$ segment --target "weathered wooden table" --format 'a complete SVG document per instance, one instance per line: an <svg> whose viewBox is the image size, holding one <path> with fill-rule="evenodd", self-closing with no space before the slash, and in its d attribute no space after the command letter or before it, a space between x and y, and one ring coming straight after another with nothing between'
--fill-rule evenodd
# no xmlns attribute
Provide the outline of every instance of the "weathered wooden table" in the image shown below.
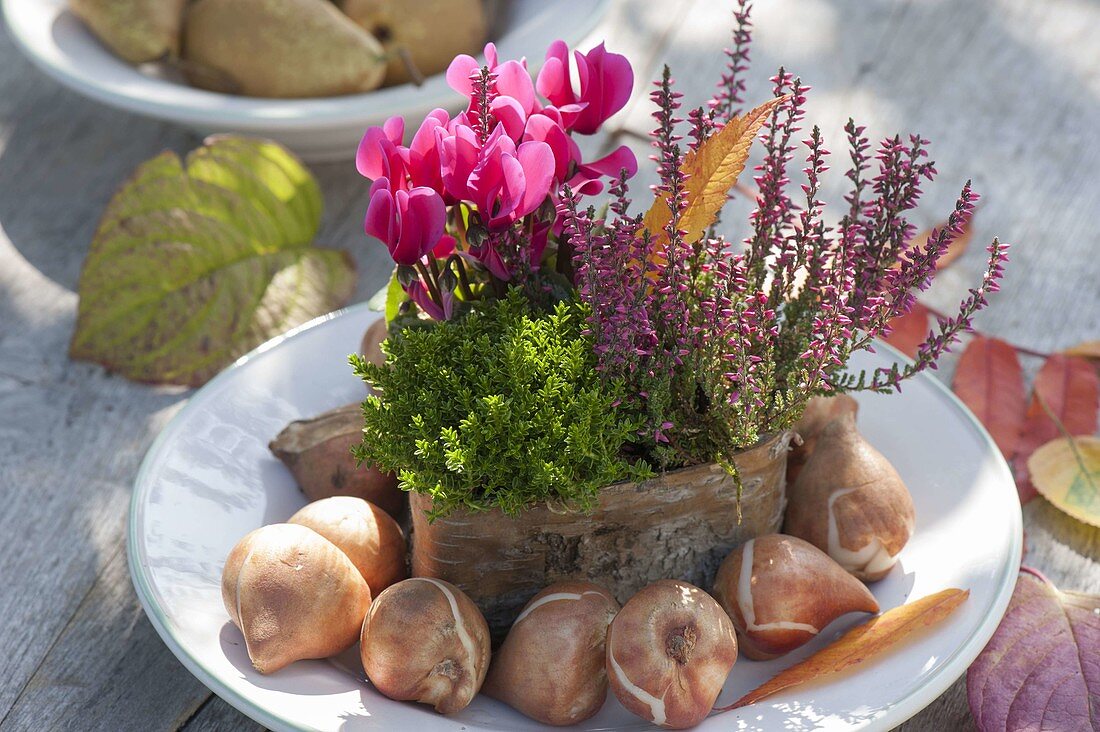
<svg viewBox="0 0 1100 732"><path fill-rule="evenodd" d="M7 546L0 557L0 729L244 729L257 727L197 682L161 643L139 606L128 579L123 542L131 484L140 460L156 434L188 398L188 390L137 385L66 357L77 301L76 282L97 218L112 192L137 164L166 148L185 152L200 141L180 128L120 113L86 100L38 74L0 32L0 534ZM840 128L850 114L877 135L918 130L931 140L942 178L927 192L924 225L946 213L961 183L970 176L985 197L976 225L977 240L999 236L1016 244L1004 289L977 322L983 331L1038 351L1054 351L1100 334L1100 138L1095 133L1100 114L1100 4L1066 0L759 0L751 101L766 98L767 78L781 62L814 86L808 113L840 150ZM719 69L728 29L727 3L710 0L635 0L617 8L601 29L611 48L629 55L638 73L638 95L608 137L592 142L590 149L634 140L651 126L646 83L668 62L691 103L707 98ZM1027 561L1066 589L1100 593L1100 531L1068 519L1039 498L1026 507ZM320 244L351 249L361 268L360 299L385 282L387 257L360 229L367 187L350 163L315 166L328 207ZM905 727L930 731L972 728L961 682ZM925 296L930 305L950 307L981 272L984 252L976 245Z"/></svg>

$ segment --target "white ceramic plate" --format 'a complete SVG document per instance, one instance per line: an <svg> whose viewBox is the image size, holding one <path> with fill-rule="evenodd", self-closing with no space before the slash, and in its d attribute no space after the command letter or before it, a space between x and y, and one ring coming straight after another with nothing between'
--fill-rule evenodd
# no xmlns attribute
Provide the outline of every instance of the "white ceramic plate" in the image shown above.
<svg viewBox="0 0 1100 732"><path fill-rule="evenodd" d="M151 621L169 647L204 684L256 721L278 730L531 730L539 726L500 703L480 696L462 713L442 718L426 706L390 701L365 682L353 651L343 662L302 661L266 678L252 670L239 632L229 621L220 596L220 575L227 552L250 529L285 520L305 502L288 472L268 451L266 444L287 422L363 398L365 389L345 362L376 315L362 305L314 321L262 346L199 390L157 439L144 460L135 485L129 523L128 554L133 583ZM1011 476L991 439L960 403L933 378L918 377L897 396L860 396L860 429L897 467L913 494L917 515L916 534L902 553L899 566L872 588L884 610L948 587L970 588L971 598L944 622L858 670L785 692L752 707L708 718L699 730L890 729L927 705L960 676L986 643L1003 614L1013 588L1022 545L1021 514ZM835 637L857 618L835 622L815 642L786 658L763 663L743 659L736 664L719 701L726 704ZM646 728L611 697L598 715L581 726L590 730ZM886 354L859 356L853 366L872 367L890 361Z"/></svg>
<svg viewBox="0 0 1100 732"><path fill-rule="evenodd" d="M204 91L164 77L149 67L138 68L112 55L66 8L66 0L3 0L3 11L8 28L24 53L44 72L78 92L103 103L135 113L188 126L202 133L233 132L264 136L279 141L308 160L351 159L365 128L396 114L415 119L438 107L453 108L462 101L447 85L442 74L429 77L421 87L407 84L361 94L325 98L281 100L251 98ZM560 38L573 46L593 30L610 5L610 0L510 0L507 18L498 31L496 42L502 59L527 56L532 72L536 71L550 42Z"/></svg>

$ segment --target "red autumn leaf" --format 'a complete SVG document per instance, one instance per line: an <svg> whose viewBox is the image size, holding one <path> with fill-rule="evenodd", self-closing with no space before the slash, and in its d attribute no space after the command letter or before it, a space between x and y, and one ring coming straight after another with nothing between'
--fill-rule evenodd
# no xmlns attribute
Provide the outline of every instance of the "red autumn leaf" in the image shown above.
<svg viewBox="0 0 1100 732"><path fill-rule="evenodd" d="M953 390L974 413L990 433L1007 460L1015 455L1024 424L1027 404L1023 372L1014 347L1002 340L978 335L968 345L959 360L954 377Z"/></svg>
<svg viewBox="0 0 1100 732"><path fill-rule="evenodd" d="M1071 436L1090 435L1097 431L1100 408L1100 378L1089 362L1081 358L1055 354L1047 359L1036 377L1031 400L1014 462L1021 501L1025 503L1037 495L1028 473L1027 460L1038 447L1062 435L1058 425L1047 412L1048 408Z"/></svg>
<svg viewBox="0 0 1100 732"><path fill-rule="evenodd" d="M1100 730L1100 665L1095 654L1100 645L1100 598L1072 592L1061 592L1040 574L1024 567L1005 615L986 647L967 672L967 695L973 717L979 732L1005 732L1009 730Z"/></svg>
<svg viewBox="0 0 1100 732"><path fill-rule="evenodd" d="M909 313L894 318L890 321L891 333L883 338L889 344L901 351L910 357L915 358L919 345L925 341L931 329L929 321L931 313L928 308L916 301Z"/></svg>

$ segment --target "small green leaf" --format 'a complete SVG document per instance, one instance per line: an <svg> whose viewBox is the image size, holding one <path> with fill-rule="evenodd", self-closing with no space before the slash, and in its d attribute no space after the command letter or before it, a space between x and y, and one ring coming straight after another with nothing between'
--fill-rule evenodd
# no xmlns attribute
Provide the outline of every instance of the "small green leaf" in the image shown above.
<svg viewBox="0 0 1100 732"><path fill-rule="evenodd" d="M93 361L136 381L200 385L243 353L285 330L345 304L355 288L354 264L346 252L316 248L311 244L320 224L322 201L316 182L302 164L275 142L220 135L209 139L183 161L168 151L143 164L107 205L80 276L78 321L69 352L72 358Z"/></svg>
<svg viewBox="0 0 1100 732"><path fill-rule="evenodd" d="M375 311L384 312L387 323L391 323L399 314L401 305L409 299L397 279L397 270L395 267L387 284L368 299L368 307Z"/></svg>

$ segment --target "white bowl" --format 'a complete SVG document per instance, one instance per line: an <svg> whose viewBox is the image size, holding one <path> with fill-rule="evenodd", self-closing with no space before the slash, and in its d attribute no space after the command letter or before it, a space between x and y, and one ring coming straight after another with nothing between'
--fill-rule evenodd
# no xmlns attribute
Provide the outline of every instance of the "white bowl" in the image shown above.
<svg viewBox="0 0 1100 732"><path fill-rule="evenodd" d="M309 99L266 99L229 95L198 89L164 76L155 63L136 67L111 54L68 9L65 0L1 0L5 21L18 45L37 67L63 84L88 97L131 112L184 125L202 133L235 132L266 137L282 143L308 161L351 159L365 128L398 114L415 119L438 107L455 109L463 100L448 87L442 73L430 77L419 87L407 84L361 94ZM528 57L532 73L538 70L549 42L560 38L573 46L593 30L610 5L611 0L513 0L505 5L508 14L495 39L502 58Z"/></svg>
<svg viewBox="0 0 1100 732"><path fill-rule="evenodd" d="M128 556L133 584L149 618L170 649L195 676L226 701L273 730L464 732L534 732L544 727L482 694L457 715L439 716L426 706L387 700L366 681L355 649L331 661L301 661L266 677L251 667L241 636L224 609L220 586L224 558L241 537L262 525L284 521L306 503L288 470L270 453L267 444L288 422L364 398L366 391L345 360L378 315L362 304L313 321L256 349L195 393L151 446L137 475L129 517ZM871 588L884 610L953 586L970 590L970 598L945 620L849 671L788 690L747 708L711 716L696 728L698 732L796 730L886 732L934 700L970 665L997 627L1015 586L1022 544L1021 511L1011 474L992 439L952 393L927 374L920 374L899 395L858 394L860 431L893 463L912 492L917 516L916 532L901 554L898 566ZM851 616L830 625L818 638L787 656L767 662L737 661L718 704L729 703L837 636L858 618ZM610 697L598 715L576 728L593 731L652 729ZM870 370L894 362L893 349L878 343L878 354L856 353L850 367Z"/></svg>

